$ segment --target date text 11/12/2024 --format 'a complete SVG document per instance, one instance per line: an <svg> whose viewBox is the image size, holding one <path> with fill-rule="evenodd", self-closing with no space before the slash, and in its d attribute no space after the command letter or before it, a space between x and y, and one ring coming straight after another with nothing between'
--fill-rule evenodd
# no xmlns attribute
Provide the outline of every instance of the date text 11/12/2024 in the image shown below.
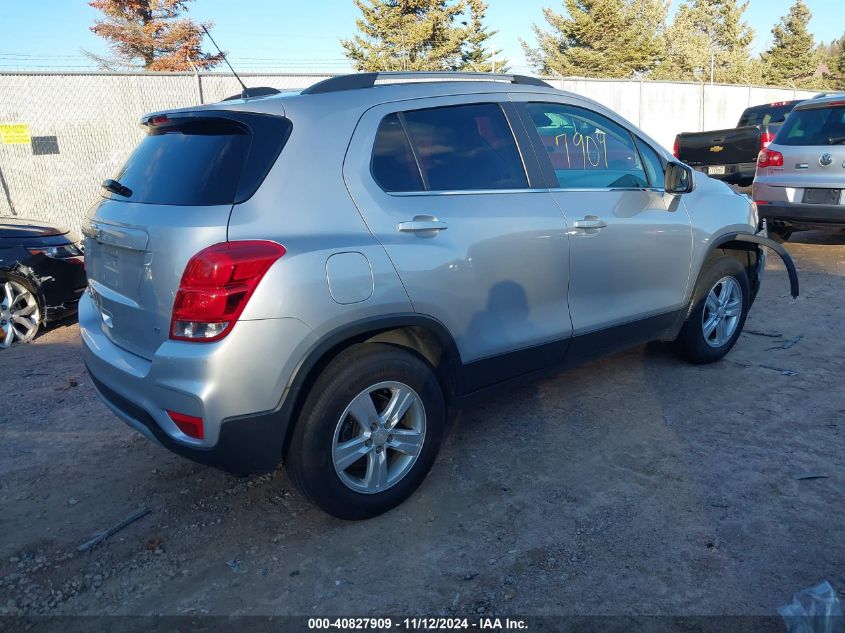
<svg viewBox="0 0 845 633"><path fill-rule="evenodd" d="M373 631L404 630L490 630L528 630L525 620L508 618L484 617L476 619L462 618L437 618L415 617L398 619L386 618L308 618L308 630L369 630Z"/></svg>

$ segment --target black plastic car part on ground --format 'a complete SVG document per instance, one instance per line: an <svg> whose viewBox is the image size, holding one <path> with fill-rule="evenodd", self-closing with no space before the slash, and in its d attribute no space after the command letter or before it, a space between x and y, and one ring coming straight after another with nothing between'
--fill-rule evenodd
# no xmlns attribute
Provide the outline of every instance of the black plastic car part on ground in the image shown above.
<svg viewBox="0 0 845 633"><path fill-rule="evenodd" d="M80 236L65 228L54 226L39 221L0 217L0 347L7 347L14 342L31 340L41 325L75 315L79 299L86 286L83 251Z"/></svg>

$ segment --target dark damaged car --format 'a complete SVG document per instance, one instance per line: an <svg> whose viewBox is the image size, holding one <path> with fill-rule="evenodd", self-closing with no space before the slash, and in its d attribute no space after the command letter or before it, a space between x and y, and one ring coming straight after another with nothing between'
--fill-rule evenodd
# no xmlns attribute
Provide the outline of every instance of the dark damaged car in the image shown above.
<svg viewBox="0 0 845 633"><path fill-rule="evenodd" d="M0 218L0 349L8 348L14 343L31 341L43 325L75 315L79 300L86 286L83 250L80 236L68 229L54 226L37 221L14 218Z"/></svg>

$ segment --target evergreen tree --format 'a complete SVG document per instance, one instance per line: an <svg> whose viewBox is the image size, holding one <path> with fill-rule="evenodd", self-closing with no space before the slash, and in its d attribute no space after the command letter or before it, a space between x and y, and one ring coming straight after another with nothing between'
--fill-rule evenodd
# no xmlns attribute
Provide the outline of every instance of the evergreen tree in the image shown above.
<svg viewBox="0 0 845 633"><path fill-rule="evenodd" d="M91 0L88 5L103 12L104 18L96 21L90 30L108 41L113 53L112 59L86 53L106 69L141 67L150 71L179 71L214 67L223 60L222 55L205 53L202 49L203 30L202 25L182 16L191 0Z"/></svg>
<svg viewBox="0 0 845 633"><path fill-rule="evenodd" d="M482 63L485 67L493 52L486 49L485 44L494 33L487 30L482 23L487 4L478 0L353 0L362 15L356 22L359 33L350 39L340 40L346 55L359 71L422 70L455 70L471 67L471 63ZM469 20L461 23L461 18L469 12Z"/></svg>
<svg viewBox="0 0 845 633"><path fill-rule="evenodd" d="M784 85L789 86L808 85L814 83L814 76L822 60L816 47L813 35L807 30L812 13L803 0L795 0L786 16L782 17L772 30L774 39L771 48L762 55L764 68L763 79L769 85Z"/></svg>
<svg viewBox="0 0 845 633"><path fill-rule="evenodd" d="M831 45L828 60L828 66L833 76L833 83L837 89L845 90L845 33L840 39L836 41Z"/></svg>
<svg viewBox="0 0 845 633"><path fill-rule="evenodd" d="M712 77L716 83L758 83L762 78L760 63L751 58L751 48L754 38L754 30L741 18L748 6L748 1L740 3L736 0L686 0L679 8L672 26L666 31L666 54L664 62L655 70L654 78L685 81L707 81Z"/></svg>
<svg viewBox="0 0 845 633"><path fill-rule="evenodd" d="M529 62L542 74L556 74L564 76L609 77L625 78L645 75L661 60L663 50L662 33L668 7L666 0L564 0L566 15L557 13L548 7L544 9L544 16L552 31L545 31L534 25L538 48L533 48L521 41Z"/></svg>
<svg viewBox="0 0 845 633"><path fill-rule="evenodd" d="M485 20L488 4L483 0L468 0L469 18L465 25L465 43L462 58L461 70L488 72L507 72L508 60L502 57L500 49L488 49L489 40L498 32L489 30L485 24Z"/></svg>

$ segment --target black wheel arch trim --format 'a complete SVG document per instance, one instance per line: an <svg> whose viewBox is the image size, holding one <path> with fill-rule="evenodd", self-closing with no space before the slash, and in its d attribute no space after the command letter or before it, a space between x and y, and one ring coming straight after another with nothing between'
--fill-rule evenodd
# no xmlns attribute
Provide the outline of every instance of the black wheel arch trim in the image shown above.
<svg viewBox="0 0 845 633"><path fill-rule="evenodd" d="M707 257L716 249L727 243L737 241L766 247L775 252L781 259L786 267L790 282L790 290L793 298L799 297L799 282L797 270L791 257L782 245L771 239L760 235L747 233L734 232L723 235L712 242L708 250Z"/></svg>
<svg viewBox="0 0 845 633"><path fill-rule="evenodd" d="M462 393L464 379L459 351L455 342L445 325L433 317L416 313L396 313L388 315L365 318L345 324L322 336L304 355L296 368L277 409L266 414L274 417L283 436L283 454L287 451L295 420L299 408L307 395L307 387L315 376L315 372L330 361L332 350L342 346L346 346L361 342L385 332L404 328L415 327L423 328L436 336L444 351L444 358L448 366L436 369L447 371L452 388L450 393L444 393L447 406Z"/></svg>

